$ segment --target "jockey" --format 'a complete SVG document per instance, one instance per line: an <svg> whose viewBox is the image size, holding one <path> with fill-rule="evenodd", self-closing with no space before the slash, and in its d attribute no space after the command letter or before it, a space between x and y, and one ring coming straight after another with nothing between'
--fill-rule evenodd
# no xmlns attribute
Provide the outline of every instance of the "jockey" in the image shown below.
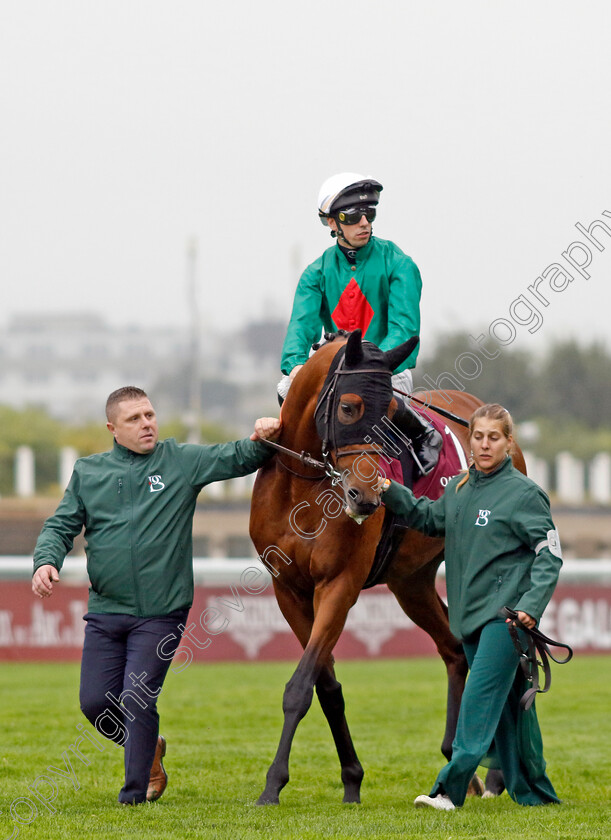
<svg viewBox="0 0 611 840"><path fill-rule="evenodd" d="M414 262L392 242L374 237L372 231L382 185L376 180L354 173L340 173L326 180L321 187L318 199L318 214L322 224L330 228L330 235L338 241L303 271L295 294L292 313L282 351L281 370L284 375L278 386L279 397L284 399L295 375L308 358L311 346L320 339L321 329L330 332L360 329L364 338L387 350L419 334L421 282L420 272ZM435 466L442 443L441 435L397 394L399 408L392 419L399 429L410 438L423 473L428 473ZM411 369L416 365L417 349L394 372L392 386L409 393L413 387Z"/></svg>

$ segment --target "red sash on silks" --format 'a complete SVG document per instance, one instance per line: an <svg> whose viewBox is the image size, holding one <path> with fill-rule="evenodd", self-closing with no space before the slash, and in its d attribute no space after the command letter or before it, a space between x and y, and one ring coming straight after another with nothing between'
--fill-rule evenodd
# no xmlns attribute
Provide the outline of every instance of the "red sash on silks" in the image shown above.
<svg viewBox="0 0 611 840"><path fill-rule="evenodd" d="M425 411L412 405L412 408L420 414L438 430L443 435L443 445L437 465L427 476L419 475L414 483L413 491L416 497L426 496L432 500L438 499L442 494L449 480L463 470L467 469L468 465L462 448L458 440L445 423L441 417ZM398 459L392 459L389 465L386 460L380 459L380 467L387 477L403 484L403 472Z"/></svg>

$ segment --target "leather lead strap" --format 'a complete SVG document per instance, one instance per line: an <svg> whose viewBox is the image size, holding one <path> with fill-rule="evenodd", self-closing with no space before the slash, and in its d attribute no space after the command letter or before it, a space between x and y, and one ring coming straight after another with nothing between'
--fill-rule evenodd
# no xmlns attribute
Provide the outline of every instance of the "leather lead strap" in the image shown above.
<svg viewBox="0 0 611 840"><path fill-rule="evenodd" d="M527 681L531 683L531 687L526 691L520 700L520 705L524 710L528 710L532 704L537 693L546 693L551 687L551 672L549 658L558 664L566 664L573 658L573 649L567 644L556 641L546 636L535 628L527 628L518 618L517 612L507 607L503 607L501 611L502 615L512 620L508 623L509 632L519 657L521 667ZM566 649L567 655L564 659L560 659L553 655L548 646ZM518 630L526 634L526 650L523 649ZM543 669L544 679L544 686L540 689L539 672L539 666Z"/></svg>

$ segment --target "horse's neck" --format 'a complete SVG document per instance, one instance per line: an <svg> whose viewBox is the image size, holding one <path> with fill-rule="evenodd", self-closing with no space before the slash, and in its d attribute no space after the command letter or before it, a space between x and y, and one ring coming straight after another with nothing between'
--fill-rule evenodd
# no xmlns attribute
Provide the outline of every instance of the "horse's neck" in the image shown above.
<svg viewBox="0 0 611 840"><path fill-rule="evenodd" d="M311 397L306 399L297 401L282 411L283 431L283 443L288 446L299 451L304 450L312 454L316 451L320 451L321 443L317 433L314 418L314 412L316 404L316 397Z"/></svg>
<svg viewBox="0 0 611 840"><path fill-rule="evenodd" d="M283 442L292 448L311 452L315 450L320 451L321 443L316 430L314 415L319 392L325 379L319 375L312 375L304 382L299 382L300 387L298 391L294 382L282 408L283 436Z"/></svg>
<svg viewBox="0 0 611 840"><path fill-rule="evenodd" d="M299 381L299 389L293 382L282 409L283 431L283 443L299 451L304 450L313 454L321 451L321 442L316 429L314 414L319 394L325 381L332 360L345 341L336 346L330 344L322 347L308 362Z"/></svg>

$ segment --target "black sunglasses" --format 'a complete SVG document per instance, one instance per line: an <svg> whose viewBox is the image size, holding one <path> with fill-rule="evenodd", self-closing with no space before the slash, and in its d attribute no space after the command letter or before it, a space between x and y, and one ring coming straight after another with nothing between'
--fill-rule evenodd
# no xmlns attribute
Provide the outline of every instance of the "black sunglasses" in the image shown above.
<svg viewBox="0 0 611 840"><path fill-rule="evenodd" d="M362 216L365 216L368 222L373 222L376 217L377 208L374 206L362 206L360 207L356 207L344 209L337 212L336 217L338 221L344 224L349 225L357 224L361 220Z"/></svg>

